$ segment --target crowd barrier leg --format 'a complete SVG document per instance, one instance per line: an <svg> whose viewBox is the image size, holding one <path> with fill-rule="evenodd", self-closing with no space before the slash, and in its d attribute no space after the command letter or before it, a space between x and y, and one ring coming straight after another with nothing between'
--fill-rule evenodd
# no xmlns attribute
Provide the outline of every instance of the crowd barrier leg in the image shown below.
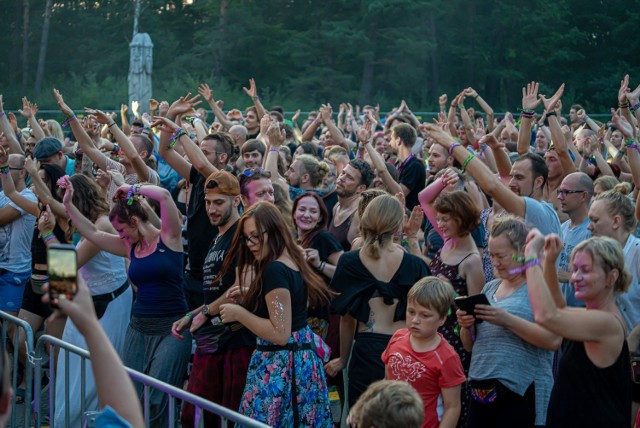
<svg viewBox="0 0 640 428"><path fill-rule="evenodd" d="M1 331L1 339L6 345L9 334L9 325L13 326L12 337L12 345L13 349L11 363L12 376L11 383L14 393L17 392L18 386L19 356L19 333L21 329L24 331L25 337L26 355L27 357L24 366L24 376L25 390L23 403L24 411L23 427L30 427L32 419L31 406L31 402L33 394L33 368L34 342L33 333L31 327L27 322L0 310L0 318L2 324ZM18 417L16 400L12 401L12 414L10 424L11 427L18 428Z"/></svg>

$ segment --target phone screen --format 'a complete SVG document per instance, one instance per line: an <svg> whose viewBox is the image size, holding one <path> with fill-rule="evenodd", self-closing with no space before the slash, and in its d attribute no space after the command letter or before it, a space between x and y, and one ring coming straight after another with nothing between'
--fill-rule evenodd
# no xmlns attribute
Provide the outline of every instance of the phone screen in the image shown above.
<svg viewBox="0 0 640 428"><path fill-rule="evenodd" d="M72 299L77 291L77 284L76 280L77 274L77 258L75 246L62 244L60 245L52 245L47 249L48 257L49 293L51 301L58 298Z"/></svg>

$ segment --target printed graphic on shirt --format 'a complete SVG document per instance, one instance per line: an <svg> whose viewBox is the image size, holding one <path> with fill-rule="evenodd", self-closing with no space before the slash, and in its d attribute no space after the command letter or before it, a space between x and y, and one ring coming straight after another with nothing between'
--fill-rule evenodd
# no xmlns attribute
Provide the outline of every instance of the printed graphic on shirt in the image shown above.
<svg viewBox="0 0 640 428"><path fill-rule="evenodd" d="M388 366L394 379L396 379L408 382L414 382L421 377L426 371L426 367L419 361L414 361L412 357L409 355L405 358L399 353L397 352L389 356Z"/></svg>

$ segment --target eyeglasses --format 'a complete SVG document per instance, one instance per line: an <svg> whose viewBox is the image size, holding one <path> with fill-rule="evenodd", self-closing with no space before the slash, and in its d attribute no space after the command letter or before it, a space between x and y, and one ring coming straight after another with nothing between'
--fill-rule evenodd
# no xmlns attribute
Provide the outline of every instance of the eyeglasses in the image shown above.
<svg viewBox="0 0 640 428"><path fill-rule="evenodd" d="M260 243L260 236L254 236L244 236L243 238L247 246L251 244L252 245L256 245ZM263 235L264 235L268 232L263 232L262 236Z"/></svg>
<svg viewBox="0 0 640 428"><path fill-rule="evenodd" d="M574 190L562 189L558 189L557 192L558 195L564 197L565 197L569 194L574 194L587 192L584 190Z"/></svg>

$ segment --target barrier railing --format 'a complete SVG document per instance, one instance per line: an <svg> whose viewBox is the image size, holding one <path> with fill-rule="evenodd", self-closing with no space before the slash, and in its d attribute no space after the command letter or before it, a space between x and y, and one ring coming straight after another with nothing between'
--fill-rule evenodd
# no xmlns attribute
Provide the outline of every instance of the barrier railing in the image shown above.
<svg viewBox="0 0 640 428"><path fill-rule="evenodd" d="M164 392L168 397L169 428L174 428L176 420L176 400L191 403L195 408L194 427L202 427L204 420L204 410L220 416L223 426L229 421L240 424L248 428L267 428L268 426L217 404L131 369L124 367L134 382L140 382L144 386L143 411L146 425L149 426L149 394L151 388ZM91 359L88 351L65 342L52 336L42 335L36 344L34 361L36 422L35 427L40 428L41 424L41 404L42 400L41 393L42 361L46 353L45 344L49 343L51 347L59 347L61 352L72 353L81 357L81 410L83 415L86 411L84 399L85 391L85 361ZM50 352L50 366L49 411L50 427L54 428L55 424L54 418L55 408L55 373L53 361L54 352ZM65 372L65 420L69 421L69 358L65 358L66 363Z"/></svg>
<svg viewBox="0 0 640 428"><path fill-rule="evenodd" d="M34 342L33 333L31 327L27 322L0 310L0 318L2 322L0 339L7 344L8 330L9 324L14 325L13 340L12 339L13 351L13 355L11 359L12 377L11 382L13 390L17 392L18 386L19 356L19 345L20 329L24 331L26 346L25 351L27 357L24 366L24 374L25 392L23 400L24 406L24 426L29 427L32 419L31 412L31 403L33 388L33 365L31 360L34 354ZM16 400L12 401L12 414L10 424L11 427L18 428L17 421L18 415L16 411Z"/></svg>

